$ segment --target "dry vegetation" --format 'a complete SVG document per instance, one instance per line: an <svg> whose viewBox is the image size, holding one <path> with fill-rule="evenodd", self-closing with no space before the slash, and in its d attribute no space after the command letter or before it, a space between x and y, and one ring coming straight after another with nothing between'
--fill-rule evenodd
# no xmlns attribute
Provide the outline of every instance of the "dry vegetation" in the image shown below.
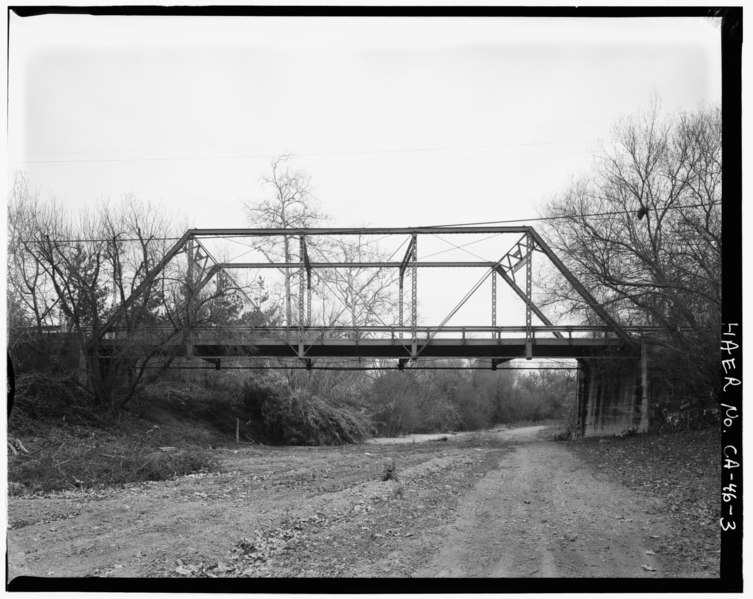
<svg viewBox="0 0 753 599"><path fill-rule="evenodd" d="M10 494L43 493L60 490L105 487L146 480L162 480L189 473L216 469L219 463L207 450L211 442L221 438L221 431L188 425L180 426L180 420L164 428L137 411L123 411L116 415L96 410L87 400L87 396L67 381L38 376L20 378L17 394L16 405L9 421L9 435L22 439L25 450L9 456L8 473Z"/></svg>

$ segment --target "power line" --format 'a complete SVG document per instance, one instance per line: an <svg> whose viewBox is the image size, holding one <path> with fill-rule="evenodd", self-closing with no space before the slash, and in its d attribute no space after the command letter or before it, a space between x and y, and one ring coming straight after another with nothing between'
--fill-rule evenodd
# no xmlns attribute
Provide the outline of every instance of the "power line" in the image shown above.
<svg viewBox="0 0 753 599"><path fill-rule="evenodd" d="M635 210L621 210L619 211L612 211L561 216L527 218L461 223L453 223L437 225L428 225L424 228L445 227L477 226L528 222L539 222L557 220L570 220L574 218L606 216L611 216L623 214L633 214ZM697 204L690 204L675 206L670 206L666 209L679 209L705 207L711 205L721 205L722 201L712 201L705 204L701 203Z"/></svg>
<svg viewBox="0 0 753 599"><path fill-rule="evenodd" d="M415 148L404 148L373 150L363 150L324 152L299 153L295 156L304 157L337 156L354 155L405 153L430 152L475 149L509 148L522 147L588 143L588 140L569 140L567 141L535 142L457 146L442 146ZM70 164L148 162L188 161L203 160L223 160L246 159L274 158L275 154L238 154L234 155L214 156L151 157L147 158L103 158L81 159L43 160L31 160L19 161L20 164Z"/></svg>
<svg viewBox="0 0 753 599"><path fill-rule="evenodd" d="M427 225L419 227L417 229L427 229L426 233L432 232L428 229L446 227L478 226L530 222L539 222L559 220L570 220L574 218L609 216L624 214L634 214L634 210L620 210L616 211L598 212L565 216L537 217L489 221ZM79 238L75 239L59 239L53 240L58 243L110 242L112 238ZM666 209L670 210L705 207L712 205L721 205L722 201L712 201L705 204L701 203L671 206ZM148 241L177 241L182 237L176 236L152 237ZM144 241L139 238L118 238L118 242L127 241ZM219 237L215 239L229 240L245 245L229 237ZM479 240L457 247L461 250L464 246L483 241L487 239ZM24 239L19 242L26 243L39 240ZM363 242L367 244L376 242ZM439 253L452 250L445 250ZM425 258L429 256L421 256Z"/></svg>
<svg viewBox="0 0 753 599"><path fill-rule="evenodd" d="M113 149L67 150L32 152L26 152L30 156L98 154L110 154L118 152L142 152L219 149L226 148L257 148L271 145L273 142L268 141L263 143L241 143L209 144L137 147ZM492 129L446 129L418 132L412 135L420 137L443 136L460 134L493 133L509 133L509 127L502 129L498 128ZM518 121L515 126L521 129L528 129L532 127L549 127L559 125L567 125L613 121L612 117L584 119L562 121L546 121L522 123ZM353 141L376 141L373 139L357 138Z"/></svg>
<svg viewBox="0 0 753 599"><path fill-rule="evenodd" d="M466 246L471 244L465 244L461 246L455 244L443 238L436 234L431 233L432 236L452 246L453 247L449 249L457 249L462 251L479 260L489 262L494 260L489 260L477 254L466 249L465 250ZM497 233L499 234L494 235L501 235L501 233Z"/></svg>
<svg viewBox="0 0 753 599"><path fill-rule="evenodd" d="M468 246L476 244L487 241L495 237L502 235L502 233L495 233L487 237L469 242L460 245L456 245L444 239L439 238L448 243L453 246L453 247L435 252L422 256L418 259L424 260L428 258L447 253L452 251L456 249L462 249Z"/></svg>

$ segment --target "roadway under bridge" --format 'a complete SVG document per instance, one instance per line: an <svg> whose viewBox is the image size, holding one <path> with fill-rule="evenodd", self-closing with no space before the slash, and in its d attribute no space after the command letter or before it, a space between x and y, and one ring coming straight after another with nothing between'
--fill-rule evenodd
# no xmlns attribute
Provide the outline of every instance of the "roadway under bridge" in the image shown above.
<svg viewBox="0 0 753 599"><path fill-rule="evenodd" d="M583 435L626 430L645 431L648 425L648 381L643 329L622 328L573 275L532 227L340 228L278 229L190 229L172 246L128 298L116 308L91 344L105 361L116 354L122 343L141 346L149 355L182 355L203 361L211 368L221 368L242 358L291 359L301 368L316 369L319 360L330 365L334 359L380 360L379 367L384 368L386 359L401 369L419 364L423 359L455 359L482 360L493 368L512 359L563 358L576 360L579 368L577 433ZM287 284L287 322L246 327L221 327L203 326L132 328L122 326L128 313L169 264L184 259L188 302L200 295L212 281L225 284L239 271L265 272L269 269L285 273ZM354 272L392 272L397 288L396 314L379 316L380 324L327 326L316 322L311 302L318 270ZM596 326L556 326L534 301L533 286L534 255L549 263L583 300L603 324ZM418 323L419 271L423 269L444 269L450 281L454 269L477 269L482 277L441 323ZM423 236L495 236L509 240L494 260L419 260L418 249ZM330 237L363 240L373 236L402 238L401 253L386 260L363 257L312 258L312 247L321 255L322 239ZM241 262L216 260L208 248L211 239L242 239L252 249L274 240L284 240L286 251L278 260L267 251L259 260ZM486 280L492 282L488 326L454 326L449 321ZM517 326L498 326L497 285L506 285L524 306L524 321Z"/></svg>

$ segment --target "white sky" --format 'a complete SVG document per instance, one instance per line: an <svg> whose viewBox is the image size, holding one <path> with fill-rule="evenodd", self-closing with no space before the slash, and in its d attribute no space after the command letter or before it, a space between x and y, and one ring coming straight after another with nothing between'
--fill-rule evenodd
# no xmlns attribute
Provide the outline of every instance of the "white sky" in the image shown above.
<svg viewBox="0 0 753 599"><path fill-rule="evenodd" d="M692 110L702 103L721 100L720 30L717 22L701 18L610 19L496 18L257 18L44 16L22 19L11 14L9 56L9 171L24 170L33 186L75 208L131 193L174 211L177 221L193 227L244 227L243 203L266 197L259 181L274 156L286 151L296 153L296 165L311 174L315 195L335 226L415 226L537 217L537 205L566 187L572 176L586 170L592 153L618 117L646 107L655 92L665 111Z"/></svg>

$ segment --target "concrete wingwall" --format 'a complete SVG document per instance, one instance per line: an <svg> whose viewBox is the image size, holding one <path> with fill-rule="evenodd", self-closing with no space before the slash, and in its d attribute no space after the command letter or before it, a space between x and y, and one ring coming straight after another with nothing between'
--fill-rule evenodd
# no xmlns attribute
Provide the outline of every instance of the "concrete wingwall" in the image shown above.
<svg viewBox="0 0 753 599"><path fill-rule="evenodd" d="M586 359L579 360L576 417L574 431L574 437L602 436L638 432L648 432L648 382L646 374L645 351L640 358L612 360Z"/></svg>

